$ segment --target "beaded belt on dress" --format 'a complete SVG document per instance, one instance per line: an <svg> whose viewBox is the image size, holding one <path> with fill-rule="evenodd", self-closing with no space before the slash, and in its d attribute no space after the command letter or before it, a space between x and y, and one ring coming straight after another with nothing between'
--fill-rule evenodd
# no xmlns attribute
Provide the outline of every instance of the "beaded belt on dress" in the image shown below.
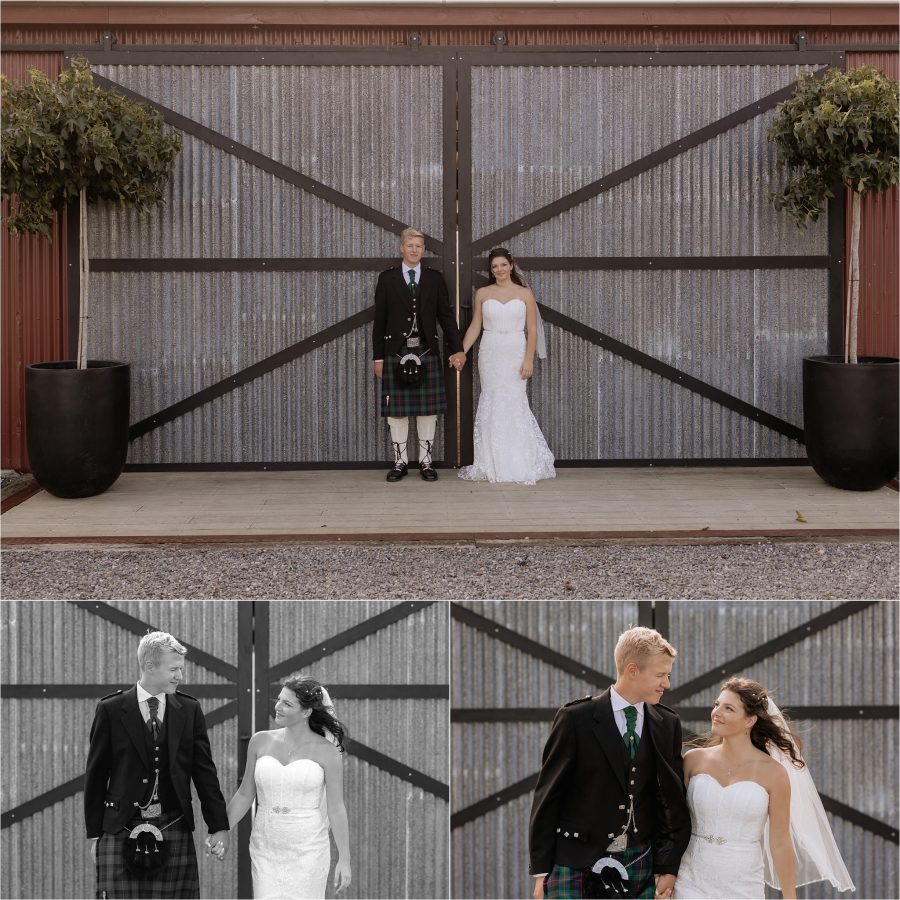
<svg viewBox="0 0 900 900"><path fill-rule="evenodd" d="M274 806L269 808L272 813L279 814L287 814L291 812L291 808L285 807Z"/></svg>
<svg viewBox="0 0 900 900"><path fill-rule="evenodd" d="M700 839L712 844L722 845L728 843L727 839L721 836L715 835L709 835L692 832L692 835Z"/></svg>

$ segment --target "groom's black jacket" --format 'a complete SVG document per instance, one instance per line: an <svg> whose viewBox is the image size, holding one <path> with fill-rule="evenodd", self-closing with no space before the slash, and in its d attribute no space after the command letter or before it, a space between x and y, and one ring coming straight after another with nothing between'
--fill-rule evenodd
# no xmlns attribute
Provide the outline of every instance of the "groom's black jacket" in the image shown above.
<svg viewBox="0 0 900 900"><path fill-rule="evenodd" d="M115 833L139 817L138 804L145 804L154 781L154 767L147 737L147 727L139 711L136 686L103 698L98 704L90 734L90 744L85 776L84 805L87 838L99 837L102 832ZM228 829L226 807L211 754L205 721L199 702L188 694L176 693L166 697L163 737L168 754L172 794L192 831L194 827L190 782L194 782L204 819L211 833Z"/></svg>
<svg viewBox="0 0 900 900"><path fill-rule="evenodd" d="M398 352L404 343L404 337L411 330L414 310L416 315L419 335L436 356L441 352L436 328L439 321L451 353L462 352L462 341L443 276L422 264L419 284L415 297L411 293L399 266L384 271L379 275L375 295L375 314L373 326L373 360L386 360Z"/></svg>
<svg viewBox="0 0 900 900"><path fill-rule="evenodd" d="M615 721L608 690L598 696L567 704L557 712L543 753L542 764L535 791L530 822L530 873L550 873L554 863L573 868L586 868L605 855L612 836L621 834L629 792L627 765L622 764L624 743ZM649 739L655 765L654 804L654 824L651 838L654 874L676 874L690 837L691 823L686 803L681 752L683 735L678 717L668 706L645 704L641 743Z"/></svg>

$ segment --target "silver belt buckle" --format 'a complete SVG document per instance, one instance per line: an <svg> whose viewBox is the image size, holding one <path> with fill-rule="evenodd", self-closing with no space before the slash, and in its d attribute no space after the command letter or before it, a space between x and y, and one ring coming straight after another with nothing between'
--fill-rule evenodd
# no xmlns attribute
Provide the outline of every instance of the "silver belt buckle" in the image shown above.
<svg viewBox="0 0 900 900"><path fill-rule="evenodd" d="M410 337L406 342L406 346L412 348L418 348L421 344L421 339L417 337Z"/></svg>
<svg viewBox="0 0 900 900"><path fill-rule="evenodd" d="M148 805L147 807L140 810L142 819L153 819L161 817L161 803L157 802Z"/></svg>

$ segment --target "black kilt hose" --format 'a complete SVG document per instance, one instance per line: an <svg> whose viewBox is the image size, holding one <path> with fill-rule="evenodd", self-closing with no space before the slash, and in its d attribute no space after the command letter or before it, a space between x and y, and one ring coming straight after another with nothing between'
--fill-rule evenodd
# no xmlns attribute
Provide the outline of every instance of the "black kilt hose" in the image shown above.
<svg viewBox="0 0 900 900"><path fill-rule="evenodd" d="M420 384L415 387L408 387L400 384L397 374L397 367L401 357L391 355L384 359L381 382L381 416L401 418L411 416L425 416L443 414L447 409L444 371L441 357L430 350L421 357L424 373ZM411 349L404 347L400 350L401 356L411 352L419 356L422 351L422 347Z"/></svg>
<svg viewBox="0 0 900 900"><path fill-rule="evenodd" d="M165 900L179 898L200 898L199 874L193 835L183 817L169 827L165 827L167 818L175 818L166 816L162 819L163 837L168 846L168 854L165 865L157 875L148 878L138 879L127 870L124 861L124 842L130 831L122 830L114 834L103 833L97 843L97 898L146 898L150 900ZM140 819L132 824L140 824Z"/></svg>

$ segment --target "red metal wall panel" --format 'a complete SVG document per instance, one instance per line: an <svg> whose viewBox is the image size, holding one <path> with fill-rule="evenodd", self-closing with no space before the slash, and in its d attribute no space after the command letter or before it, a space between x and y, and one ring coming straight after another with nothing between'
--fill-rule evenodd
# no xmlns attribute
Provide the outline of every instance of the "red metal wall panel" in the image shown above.
<svg viewBox="0 0 900 900"><path fill-rule="evenodd" d="M66 274L67 264L65 222L54 224L51 240L29 235L11 236L3 225L0 247L3 259L0 304L2 311L2 415L0 423L0 446L2 450L2 467L28 470L24 423L24 366L31 363L67 358ZM26 81L29 67L38 68L55 77L62 67L62 55L57 53L4 53L2 59L2 73L16 82ZM7 219L5 202L2 219Z"/></svg>
<svg viewBox="0 0 900 900"><path fill-rule="evenodd" d="M861 214L860 247L860 275L859 350L860 354L900 357L900 248L900 239L898 189L894 188L879 195L871 195L863 198ZM847 69L854 69L864 65L872 65L892 78L898 79L898 53L848 53L846 59ZM850 213L851 203L848 196L847 207L845 258L849 258Z"/></svg>
<svg viewBox="0 0 900 900"><path fill-rule="evenodd" d="M177 26L166 23L163 7L158 26L137 26L114 23L109 28L118 46L206 46L267 47L320 46L324 47L405 46L410 31L418 31L423 46L488 46L496 29L506 31L508 46L633 46L637 47L688 46L747 46L766 47L791 46L798 30L806 30L808 45L848 46L869 45L895 46L898 29L889 27L841 28L760 25L739 27L610 25L574 27L570 25L517 25L515 16L500 17L494 26L457 25L438 27L411 23L407 25L385 25L285 26L257 25L244 27L215 24L208 26ZM21 25L4 28L4 41L8 44L31 46L78 47L101 46L104 26L56 26Z"/></svg>

